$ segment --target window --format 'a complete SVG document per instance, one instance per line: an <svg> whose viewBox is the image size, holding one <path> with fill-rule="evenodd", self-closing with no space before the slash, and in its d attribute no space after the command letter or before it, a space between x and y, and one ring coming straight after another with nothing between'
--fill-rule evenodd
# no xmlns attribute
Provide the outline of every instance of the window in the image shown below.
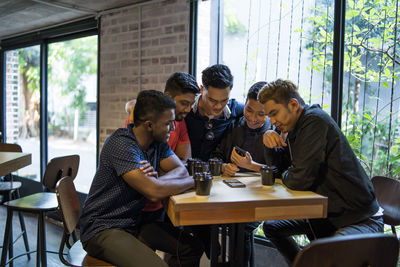
<svg viewBox="0 0 400 267"><path fill-rule="evenodd" d="M371 177L376 175L391 176L397 176L400 172L400 137L399 104L400 93L398 84L400 71L399 67L398 44L398 21L398 1L357 1L347 0L346 5L346 29L345 34L344 81L343 85L344 91L342 103L343 111L342 128L357 155L363 163L364 168Z"/></svg>
<svg viewBox="0 0 400 267"><path fill-rule="evenodd" d="M96 170L96 148L97 132L96 122L97 84L97 36L91 36L67 41L53 43L49 44L48 71L48 120L47 124L48 128L48 149L49 159L60 156L71 154L76 154L80 155L80 168L74 182L80 192L88 192L91 184L91 180Z"/></svg>
<svg viewBox="0 0 400 267"><path fill-rule="evenodd" d="M234 76L234 86L230 96L244 102L247 91L251 85L258 81L271 81L278 78L289 79L297 84L304 99L308 103L319 103L328 113L330 110L330 83L332 75L330 64L318 64L321 59L323 63L332 62L332 35L327 35L322 38L317 38L316 27L318 19L326 17L333 17L333 2L329 1L328 6L322 6L319 1L296 1L288 0L274 1L254 0L250 1L230 0L212 0L208 1L199 1L198 11L197 70L197 76L200 80L202 70L208 66L217 63L225 64L229 66ZM325 32L332 31L334 22L330 20L326 27Z"/></svg>
<svg viewBox="0 0 400 267"><path fill-rule="evenodd" d="M76 154L80 155L80 168L74 182L79 192L87 193L96 170L97 158L97 59L98 52L97 22L93 20L74 23L68 26L41 32L31 36L19 37L14 39L2 40L2 47L4 54L6 78L3 91L6 105L5 124L5 142L20 144L24 152L32 153L32 164L18 172L19 176L37 181L41 179L45 166L52 158L65 155ZM29 46L29 43L33 43L41 45Z"/></svg>
<svg viewBox="0 0 400 267"><path fill-rule="evenodd" d="M333 50L334 26L341 22L334 20L335 1L315 0L311 1L299 0L284 0L276 1L252 0L248 1L232 0L209 0L198 2L197 67L197 76L200 83L201 71L208 66L217 63L227 64L231 69L235 79L231 97L243 101L248 89L254 82L262 80L271 81L278 78L289 79L298 85L300 93L307 104L320 104L326 112L331 113L331 104L332 90L339 92L341 88L332 88L332 71L339 68L333 65ZM343 84L339 85L343 90L342 101L338 104L342 111L341 128L366 171L371 177L375 175L397 176L400 172L400 137L399 106L400 92L398 88L399 73L398 20L398 1L346 0L345 28Z"/></svg>

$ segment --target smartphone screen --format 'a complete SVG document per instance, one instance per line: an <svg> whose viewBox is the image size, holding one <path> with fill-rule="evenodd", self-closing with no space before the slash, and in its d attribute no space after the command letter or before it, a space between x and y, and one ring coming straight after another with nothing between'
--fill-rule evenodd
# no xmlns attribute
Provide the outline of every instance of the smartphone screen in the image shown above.
<svg viewBox="0 0 400 267"><path fill-rule="evenodd" d="M234 188L245 187L245 184L236 179L224 179L223 182L230 187Z"/></svg>
<svg viewBox="0 0 400 267"><path fill-rule="evenodd" d="M237 146L235 146L236 153L243 157L245 157L246 151Z"/></svg>

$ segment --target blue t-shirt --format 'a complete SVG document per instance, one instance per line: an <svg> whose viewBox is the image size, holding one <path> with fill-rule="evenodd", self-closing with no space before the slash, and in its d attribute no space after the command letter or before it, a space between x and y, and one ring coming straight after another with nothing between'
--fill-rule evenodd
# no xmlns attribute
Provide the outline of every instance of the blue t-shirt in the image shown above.
<svg viewBox="0 0 400 267"><path fill-rule="evenodd" d="M194 158L198 158L204 161L208 160L212 151L213 151L220 142L221 139L224 132L230 124L243 115L244 104L239 103L234 99L230 99L227 105L229 112L224 112L224 116L220 118L210 119L205 116L201 116L197 108L198 98L194 107L188 114L185 119L191 144L192 156ZM215 137L211 140L206 140L206 133L210 130L205 127L205 123L209 121L212 126L211 130Z"/></svg>
<svg viewBox="0 0 400 267"><path fill-rule="evenodd" d="M140 147L132 130L133 123L126 128L119 129L107 138L101 151L99 165L93 181L80 218L81 236L81 241L86 242L96 234L101 231L112 228L132 228L137 226L140 222L141 211L146 203L146 198L123 180L122 175L141 166L140 161L145 160L151 163L155 170L159 170L160 162L164 159L174 154L167 144L155 142L149 147L148 151L143 151Z"/></svg>

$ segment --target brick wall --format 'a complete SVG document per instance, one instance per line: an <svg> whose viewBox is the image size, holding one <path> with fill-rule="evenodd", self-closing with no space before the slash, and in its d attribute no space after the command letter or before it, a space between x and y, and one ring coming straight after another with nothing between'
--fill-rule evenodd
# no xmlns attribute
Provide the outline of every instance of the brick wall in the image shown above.
<svg viewBox="0 0 400 267"><path fill-rule="evenodd" d="M15 49L6 53L6 58L6 105L6 111L7 131L6 135L7 139L6 142L11 143L17 143L18 132L19 124L19 115L18 108L19 90L18 83L19 85L18 68L18 53Z"/></svg>
<svg viewBox="0 0 400 267"><path fill-rule="evenodd" d="M124 110L125 104L128 100L135 98L140 90L154 89L163 91L167 79L171 73L178 71L188 71L189 29L190 5L189 0L172 0L158 1L154 0L142 5L128 7L102 16L100 28L100 84L99 107L100 149L108 136L119 127L123 127L127 115Z"/></svg>

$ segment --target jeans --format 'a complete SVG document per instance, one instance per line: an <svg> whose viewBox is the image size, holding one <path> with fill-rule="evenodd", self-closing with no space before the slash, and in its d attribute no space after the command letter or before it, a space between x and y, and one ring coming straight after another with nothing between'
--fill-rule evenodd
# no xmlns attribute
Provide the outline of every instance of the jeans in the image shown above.
<svg viewBox="0 0 400 267"><path fill-rule="evenodd" d="M269 221L264 222L263 227L264 233L265 235L284 257L289 265L291 265L300 249L299 245L295 241L292 237L294 235L298 235L305 234L310 240L318 238L367 233L372 233L383 232L383 220L381 217L377 218L372 217L359 223L342 227L338 229L331 224L328 220L324 219L302 220L291 220Z"/></svg>
<svg viewBox="0 0 400 267"><path fill-rule="evenodd" d="M203 247L199 240L188 233L176 227L169 223L158 221L144 224L138 229L108 229L100 232L83 245L88 254L122 267L162 266L187 267L199 266L200 260L203 253ZM153 250L159 250L171 254L168 264L163 261Z"/></svg>

